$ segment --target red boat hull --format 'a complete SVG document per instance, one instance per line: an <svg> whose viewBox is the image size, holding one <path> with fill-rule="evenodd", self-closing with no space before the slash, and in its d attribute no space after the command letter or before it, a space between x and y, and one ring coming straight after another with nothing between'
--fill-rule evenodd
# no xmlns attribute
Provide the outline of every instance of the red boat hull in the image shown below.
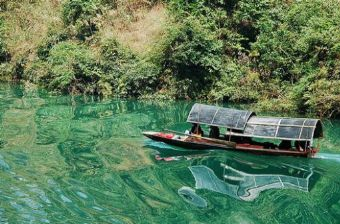
<svg viewBox="0 0 340 224"><path fill-rule="evenodd" d="M299 151L291 149L265 149L262 145L258 145L243 143L236 143L236 147L231 147L227 145L218 143L204 139L195 138L183 136L178 136L181 138L173 138L174 136L173 134L158 132L144 132L143 135L153 140L188 149L202 150L207 149L221 149L238 151L256 153L256 154L275 155L293 156L302 157L312 157L317 151L315 148L310 151Z"/></svg>

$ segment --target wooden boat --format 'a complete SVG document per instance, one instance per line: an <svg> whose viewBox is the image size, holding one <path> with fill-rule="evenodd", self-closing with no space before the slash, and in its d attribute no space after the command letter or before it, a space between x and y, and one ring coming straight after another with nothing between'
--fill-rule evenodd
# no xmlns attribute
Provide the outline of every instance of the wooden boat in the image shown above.
<svg viewBox="0 0 340 224"><path fill-rule="evenodd" d="M219 134L213 138L200 136L194 133L187 134L169 131L169 133L148 131L142 133L147 137L153 140L184 148L201 150L204 149L223 149L271 155L284 155L289 156L312 157L317 153L318 149L312 146L314 138L322 137L322 126L320 120L316 119L300 118L259 117L254 113L250 111L238 110L199 104L195 104L189 114L187 121L192 124L196 125L196 130L201 124L213 127L222 127L227 129L223 136ZM281 140L281 145L265 142L257 142L254 138L277 140ZM294 146L291 145L294 140Z"/></svg>
<svg viewBox="0 0 340 224"><path fill-rule="evenodd" d="M263 145L259 144L239 143L235 143L235 147L228 145L214 142L213 140L201 139L197 137L192 137L183 135L181 136L170 133L158 132L143 132L144 136L156 141L163 142L172 145L188 149L202 150L207 149L218 149L235 150L254 153L270 155L278 155L295 156L306 157L313 156L317 152L316 148L311 151L303 150L305 151L298 151L290 149L268 149Z"/></svg>

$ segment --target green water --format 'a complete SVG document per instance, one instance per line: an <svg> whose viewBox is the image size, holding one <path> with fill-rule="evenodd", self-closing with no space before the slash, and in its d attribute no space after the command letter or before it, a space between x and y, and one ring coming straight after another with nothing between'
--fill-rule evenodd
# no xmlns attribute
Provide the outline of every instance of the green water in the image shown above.
<svg viewBox="0 0 340 224"><path fill-rule="evenodd" d="M340 121L324 121L326 137L320 142L321 150L319 157L312 159L262 156L226 151L182 151L177 148L145 139L140 133L144 130L160 130L164 128L184 130L190 127L184 122L192 103L186 102L143 102L118 100L114 99L104 100L88 97L52 96L36 90L23 90L20 86L0 85L0 223L181 223L340 223L340 154Z"/></svg>

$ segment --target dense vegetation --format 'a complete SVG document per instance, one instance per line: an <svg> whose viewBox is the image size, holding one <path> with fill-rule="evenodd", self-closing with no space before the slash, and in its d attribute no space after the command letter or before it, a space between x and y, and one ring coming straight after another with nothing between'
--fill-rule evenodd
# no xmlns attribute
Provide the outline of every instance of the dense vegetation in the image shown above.
<svg viewBox="0 0 340 224"><path fill-rule="evenodd" d="M107 96L172 99L206 99L214 101L251 103L258 109L286 112L315 113L321 116L336 116L340 114L340 12L338 0L260 0L256 1L236 0L68 0L61 1L33 0L7 1L0 0L1 17L0 22L0 79L22 80L47 87L50 91L96 94Z"/></svg>

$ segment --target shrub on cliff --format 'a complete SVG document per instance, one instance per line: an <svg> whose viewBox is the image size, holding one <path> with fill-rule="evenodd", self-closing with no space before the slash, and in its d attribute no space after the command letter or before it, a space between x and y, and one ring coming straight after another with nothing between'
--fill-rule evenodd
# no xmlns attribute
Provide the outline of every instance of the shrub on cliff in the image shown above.
<svg viewBox="0 0 340 224"><path fill-rule="evenodd" d="M4 29L4 22L3 18L0 17L0 63L6 62L10 60L10 54L6 48L6 44L5 41L3 37Z"/></svg>
<svg viewBox="0 0 340 224"><path fill-rule="evenodd" d="M106 75L103 79L113 87L113 92L117 95L124 97L139 97L145 94L149 94L156 91L159 81L160 67L147 58L141 58L134 54L128 49L124 47L114 39L108 39L102 44L101 51L102 58L101 62L103 70Z"/></svg>
<svg viewBox="0 0 340 224"><path fill-rule="evenodd" d="M260 32L255 43L251 45L257 68L262 74L263 79L268 82L275 78L279 78L282 82L288 81L292 87L285 94L287 99L294 103L300 112L314 111L318 113L322 116L339 113L338 106L339 101L336 89L330 87L332 82L336 87L340 79L340 65L339 61L340 53L340 31L338 28L340 25L340 11L338 8L339 1L333 0L327 1L318 0L314 1L302 1L292 3L277 17L267 17L260 22L258 26Z"/></svg>
<svg viewBox="0 0 340 224"><path fill-rule="evenodd" d="M100 89L98 83L103 75L101 68L94 55L87 47L76 42L67 41L56 44L52 47L46 60L37 60L30 65L25 74L26 78L35 82L37 82L45 86L51 90L68 93L68 92L75 93L79 93L100 94Z"/></svg>
<svg viewBox="0 0 340 224"><path fill-rule="evenodd" d="M203 6L196 9L196 13L186 14L186 10L192 10L190 5L180 1L172 3L171 9L175 18L168 30L166 38L162 41L160 49L160 63L163 68L163 73L167 75L172 75L174 79L169 79L171 88L175 88L177 93L174 97L181 98L194 98L204 96L211 86L213 80L220 75L224 58L223 51L223 42L219 37L219 35L215 20L204 14L210 12L210 8ZM211 14L212 18L216 15Z"/></svg>
<svg viewBox="0 0 340 224"><path fill-rule="evenodd" d="M97 15L101 14L101 0L68 0L63 4L62 18L66 26L72 26L75 30L75 34L79 39L83 40L87 37L92 36L98 29L96 22Z"/></svg>

